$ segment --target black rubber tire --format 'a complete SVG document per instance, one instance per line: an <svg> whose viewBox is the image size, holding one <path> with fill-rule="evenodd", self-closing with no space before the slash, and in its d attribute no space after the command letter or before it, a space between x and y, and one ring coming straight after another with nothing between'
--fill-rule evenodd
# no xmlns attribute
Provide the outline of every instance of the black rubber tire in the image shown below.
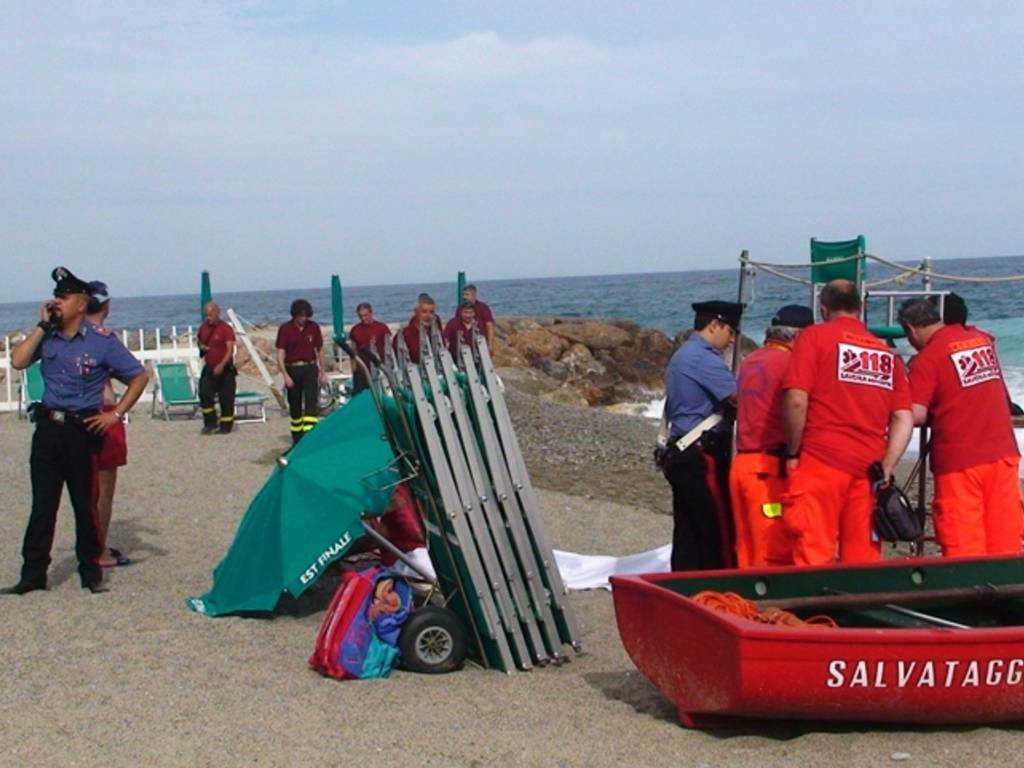
<svg viewBox="0 0 1024 768"><path fill-rule="evenodd" d="M454 612L447 608L431 605L426 605L416 610L406 621L399 635L400 667L408 671L430 674L441 674L455 671L462 668L466 655L466 633L462 622Z"/></svg>

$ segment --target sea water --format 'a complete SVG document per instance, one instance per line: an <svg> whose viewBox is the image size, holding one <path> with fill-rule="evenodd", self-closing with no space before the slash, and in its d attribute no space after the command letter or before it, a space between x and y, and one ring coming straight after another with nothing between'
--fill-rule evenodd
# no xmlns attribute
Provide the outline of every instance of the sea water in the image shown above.
<svg viewBox="0 0 1024 768"><path fill-rule="evenodd" d="M672 337L692 323L691 302L713 299L735 300L738 288L738 268L719 270L508 280L475 280L482 300L490 303L497 315L552 315L581 318L620 318L660 329ZM1016 402L1024 401L1024 283L955 283L936 279L935 289L954 290L967 300L971 321L996 335L1007 382ZM200 321L197 274L197 292L185 295L132 297L131 285L110 283L114 299L110 324L113 328L182 328ZM453 282L375 286L345 285L344 306L347 322L355 322L355 306L364 300L372 303L380 320L407 322L419 292L428 292L436 298L440 312L446 319L456 308L456 288ZM329 325L331 316L329 282L326 276L323 287L287 290L219 293L216 274L211 275L217 301L253 323L286 321L290 302L300 296L312 302L318 320ZM758 341L777 308L786 303L809 303L809 288L758 271L744 322L743 332ZM1024 257L1011 257L944 260L932 262L934 271L970 277L1024 274ZM0 330L11 331L33 325L37 317L38 302L0 305ZM893 270L871 263L867 280L881 280L894 274ZM870 320L882 323L882 302L876 299ZM912 277L902 288L920 289L921 281ZM358 275L342 276L357 284ZM107 275L89 275L103 280Z"/></svg>

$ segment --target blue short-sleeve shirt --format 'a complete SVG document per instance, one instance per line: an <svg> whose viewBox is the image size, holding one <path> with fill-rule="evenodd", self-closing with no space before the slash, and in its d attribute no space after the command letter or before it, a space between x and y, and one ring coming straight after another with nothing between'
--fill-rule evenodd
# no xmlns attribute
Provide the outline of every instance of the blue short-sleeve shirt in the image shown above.
<svg viewBox="0 0 1024 768"><path fill-rule="evenodd" d="M77 333L69 337L57 330L47 334L35 352L34 358L41 361L41 370L44 382L43 405L53 409L70 411L101 410L103 403L103 392L108 380L113 377L125 383L144 373L144 367L124 346L114 333L84 320Z"/></svg>
<svg viewBox="0 0 1024 768"><path fill-rule="evenodd" d="M716 406L736 393L736 379L719 353L708 341L695 332L673 355L666 372L666 413L672 437L680 437L695 427L714 410Z"/></svg>

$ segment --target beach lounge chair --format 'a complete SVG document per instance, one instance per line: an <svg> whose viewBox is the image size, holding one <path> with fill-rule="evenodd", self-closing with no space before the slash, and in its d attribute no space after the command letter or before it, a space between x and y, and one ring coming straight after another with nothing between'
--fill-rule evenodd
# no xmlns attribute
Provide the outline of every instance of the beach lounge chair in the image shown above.
<svg viewBox="0 0 1024 768"><path fill-rule="evenodd" d="M169 363L155 363L154 389L151 410L151 415L156 415L156 409L160 408L164 419L169 421L173 415L182 415L187 412L188 419L194 418L200 407L195 380L187 362L173 362Z"/></svg>
<svg viewBox="0 0 1024 768"><path fill-rule="evenodd" d="M22 371L19 392L19 403L18 410L19 418L27 417L28 407L42 400L44 389L44 383L42 375L40 362L36 361L28 368Z"/></svg>
<svg viewBox="0 0 1024 768"><path fill-rule="evenodd" d="M155 386L151 412L154 416L159 406L165 420L170 420L172 415L182 415L187 411L187 418L194 418L200 407L198 396L198 383L187 362L158 363L154 366L155 372ZM236 392L235 403L236 424L241 423L266 422L266 396L250 391Z"/></svg>

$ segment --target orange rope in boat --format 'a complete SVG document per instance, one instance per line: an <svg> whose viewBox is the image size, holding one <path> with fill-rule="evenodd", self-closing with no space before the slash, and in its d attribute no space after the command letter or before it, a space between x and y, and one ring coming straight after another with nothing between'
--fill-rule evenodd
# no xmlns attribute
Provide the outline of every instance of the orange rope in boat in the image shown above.
<svg viewBox="0 0 1024 768"><path fill-rule="evenodd" d="M791 627L802 626L837 628L838 624L830 617L825 615L817 615L804 620L792 613L778 608L759 609L756 603L732 592L725 593L707 590L694 595L691 599L699 605L759 623Z"/></svg>

